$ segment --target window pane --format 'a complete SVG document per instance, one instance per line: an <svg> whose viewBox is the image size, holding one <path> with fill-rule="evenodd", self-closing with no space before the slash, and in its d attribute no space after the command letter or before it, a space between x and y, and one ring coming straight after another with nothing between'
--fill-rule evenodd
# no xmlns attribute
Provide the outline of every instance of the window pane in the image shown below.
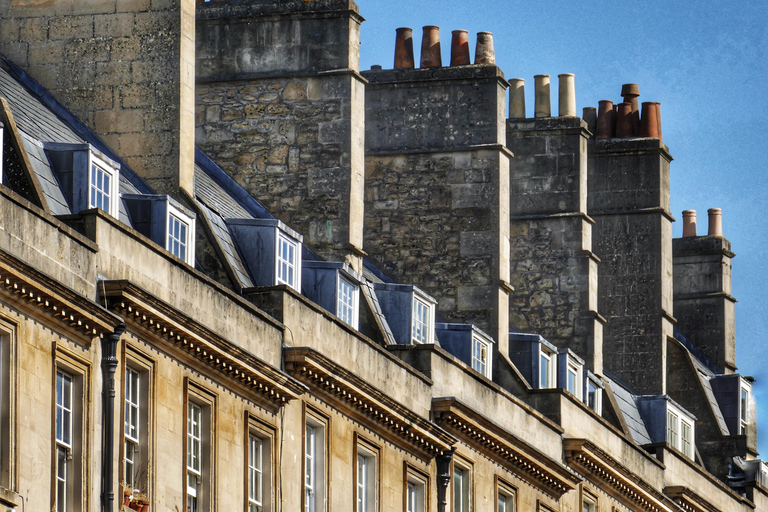
<svg viewBox="0 0 768 512"><path fill-rule="evenodd" d="M540 387L545 388L549 387L549 366L550 360L548 356L542 353L540 357Z"/></svg>

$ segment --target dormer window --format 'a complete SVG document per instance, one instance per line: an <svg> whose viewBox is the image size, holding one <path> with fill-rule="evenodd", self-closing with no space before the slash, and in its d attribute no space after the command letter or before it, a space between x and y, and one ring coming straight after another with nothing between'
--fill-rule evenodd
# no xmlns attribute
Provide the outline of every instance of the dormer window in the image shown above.
<svg viewBox="0 0 768 512"><path fill-rule="evenodd" d="M556 366L554 361L555 353L543 345L540 345L539 358L539 388L542 389L555 387Z"/></svg>
<svg viewBox="0 0 768 512"><path fill-rule="evenodd" d="M89 157L89 189L88 193L89 199L88 208L100 208L114 217L118 216L119 185L118 178L118 172L116 168L109 165L106 161L101 159L90 153Z"/></svg>
<svg viewBox="0 0 768 512"><path fill-rule="evenodd" d="M583 392L584 380L583 375L584 361L569 349L561 349L558 355L560 383L559 387L563 388L581 400L583 396Z"/></svg>
<svg viewBox="0 0 768 512"><path fill-rule="evenodd" d="M276 272L278 284L285 284L293 288L298 289L297 279L298 275L297 269L298 265L297 261L298 257L298 246L297 242L288 238L282 231L277 238L277 256L276 260L277 266Z"/></svg>
<svg viewBox="0 0 768 512"><path fill-rule="evenodd" d="M348 264L337 262L315 261L302 261L302 292L311 300L328 311L335 314L339 319L354 328L358 329L359 319L359 304L361 276L354 272Z"/></svg>
<svg viewBox="0 0 768 512"><path fill-rule="evenodd" d="M747 428L749 424L749 407L751 391L751 384L746 380L742 378L741 383L739 397L739 434L743 435L747 434Z"/></svg>
<svg viewBox="0 0 768 512"><path fill-rule="evenodd" d="M195 259L195 214L184 207L178 202L166 195L152 195L126 194L121 198L124 202L133 228L163 247L172 254L190 265L194 265Z"/></svg>
<svg viewBox="0 0 768 512"><path fill-rule="evenodd" d="M433 305L428 302L425 298L421 297L417 294L414 294L412 306L412 321L411 325L412 333L411 339L414 344L433 343L433 330L434 320Z"/></svg>
<svg viewBox="0 0 768 512"><path fill-rule="evenodd" d="M398 344L431 344L435 342L435 315L436 301L421 290L412 285L381 283L374 283L374 289L380 306L395 339ZM469 363L469 339L467 339L467 358L465 362Z"/></svg>
<svg viewBox="0 0 768 512"><path fill-rule="evenodd" d="M680 451L689 458L693 458L694 452L693 448L694 444L694 429L693 420L681 410L668 401L667 406L667 443Z"/></svg>
<svg viewBox="0 0 768 512"><path fill-rule="evenodd" d="M190 264L194 264L194 221L196 220L171 204L168 204L166 249L177 257Z"/></svg>
<svg viewBox="0 0 768 512"><path fill-rule="evenodd" d="M490 376L490 343L479 336L476 333L472 338L472 368L485 376Z"/></svg>
<svg viewBox="0 0 768 512"><path fill-rule="evenodd" d="M593 374L586 369L585 388L583 400L585 404L599 415L602 413L602 394L603 386L599 379Z"/></svg>

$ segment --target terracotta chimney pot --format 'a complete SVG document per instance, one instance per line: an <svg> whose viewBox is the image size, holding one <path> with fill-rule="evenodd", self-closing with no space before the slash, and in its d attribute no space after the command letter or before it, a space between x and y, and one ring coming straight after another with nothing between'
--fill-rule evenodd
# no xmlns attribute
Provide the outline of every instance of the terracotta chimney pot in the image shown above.
<svg viewBox="0 0 768 512"><path fill-rule="evenodd" d="M632 120L631 104L627 102L623 102L618 105L616 117L616 128L615 137L624 139L634 137L634 130Z"/></svg>
<svg viewBox="0 0 768 512"><path fill-rule="evenodd" d="M550 75L534 75L535 83L535 117L551 117L550 88Z"/></svg>
<svg viewBox="0 0 768 512"><path fill-rule="evenodd" d="M696 216L696 210L686 210L682 212L683 220L683 237L697 237Z"/></svg>
<svg viewBox="0 0 768 512"><path fill-rule="evenodd" d="M708 236L716 236L723 237L722 228L722 210L719 208L712 208L708 210L709 219L709 223Z"/></svg>
<svg viewBox="0 0 768 512"><path fill-rule="evenodd" d="M413 46L412 29L406 27L396 28L396 43L394 65L394 69L410 68L414 68L414 55Z"/></svg>
<svg viewBox="0 0 768 512"><path fill-rule="evenodd" d="M439 27L435 26L424 26L423 31L420 66L422 68L442 67L441 49L440 44Z"/></svg>
<svg viewBox="0 0 768 512"><path fill-rule="evenodd" d="M597 140L608 140L614 137L615 125L615 115L613 102L610 100L600 100L597 115Z"/></svg>
<svg viewBox="0 0 768 512"><path fill-rule="evenodd" d="M495 64L495 54L493 40L493 36L491 32L478 32L477 37L477 41L475 50L475 64Z"/></svg>
<svg viewBox="0 0 768 512"><path fill-rule="evenodd" d="M558 75L559 81L559 117L576 117L576 112L575 79L575 74L567 73Z"/></svg>
<svg viewBox="0 0 768 512"><path fill-rule="evenodd" d="M510 108L509 117L513 119L522 119L526 118L524 84L526 80L517 78L509 80L510 88Z"/></svg>
<svg viewBox="0 0 768 512"><path fill-rule="evenodd" d="M452 30L451 59L450 66L468 65L471 64L469 51L468 38L468 30Z"/></svg>
<svg viewBox="0 0 768 512"><path fill-rule="evenodd" d="M640 115L637 98L640 96L638 84L623 84L621 94L625 102L631 103L631 117L634 135L637 135L640 131Z"/></svg>
<svg viewBox="0 0 768 512"><path fill-rule="evenodd" d="M659 121L658 122L659 103L651 102L642 102L642 115L639 136L644 137L660 138L658 131Z"/></svg>

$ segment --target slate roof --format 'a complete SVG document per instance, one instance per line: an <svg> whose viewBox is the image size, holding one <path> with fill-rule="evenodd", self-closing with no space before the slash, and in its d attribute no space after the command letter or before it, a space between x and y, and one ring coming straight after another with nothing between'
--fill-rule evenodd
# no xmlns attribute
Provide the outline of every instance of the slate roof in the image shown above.
<svg viewBox="0 0 768 512"><path fill-rule="evenodd" d="M623 415L634 441L639 445L651 443L651 440L644 422L638 410L634 395L622 384L613 376L606 371L604 377L610 385L614 393L620 410Z"/></svg>

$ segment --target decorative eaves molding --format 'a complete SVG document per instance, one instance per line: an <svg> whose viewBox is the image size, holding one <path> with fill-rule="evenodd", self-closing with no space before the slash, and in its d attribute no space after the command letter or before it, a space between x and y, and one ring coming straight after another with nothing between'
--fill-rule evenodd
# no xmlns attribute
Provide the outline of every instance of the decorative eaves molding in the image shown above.
<svg viewBox="0 0 768 512"><path fill-rule="evenodd" d="M456 399L450 397L433 399L433 411L436 422L441 426L474 447L483 454L505 466L532 485L556 499L576 488L581 479L560 463L521 440L509 431Z"/></svg>
<svg viewBox="0 0 768 512"><path fill-rule="evenodd" d="M664 488L664 493L682 508L685 512L719 512L721 511L712 505L688 487L682 486L668 486Z"/></svg>
<svg viewBox="0 0 768 512"><path fill-rule="evenodd" d="M112 333L122 323L122 319L86 297L63 285L56 280L0 250L0 286L5 294L12 295L16 300L39 310L67 329L75 331L85 338L90 339Z"/></svg>
<svg viewBox="0 0 768 512"><path fill-rule="evenodd" d="M594 483L612 492L616 491L633 506L649 512L670 512L678 509L667 497L644 481L612 457L589 441L584 439L564 439L564 448L568 464L578 468L586 473Z"/></svg>
<svg viewBox="0 0 768 512"><path fill-rule="evenodd" d="M341 411L354 419L379 427L378 433L392 442L409 450L423 459L427 460L450 450L456 439L433 423L411 411L390 397L384 392L372 386L363 379L314 350L303 348L284 348L286 370L296 378L333 401L335 406Z"/></svg>
<svg viewBox="0 0 768 512"><path fill-rule="evenodd" d="M128 281L104 281L104 291L109 307L121 313L127 322L140 326L145 330L166 341L199 362L220 374L232 380L276 409L306 392L306 388L288 375L260 360L245 350L214 332L170 305Z"/></svg>

